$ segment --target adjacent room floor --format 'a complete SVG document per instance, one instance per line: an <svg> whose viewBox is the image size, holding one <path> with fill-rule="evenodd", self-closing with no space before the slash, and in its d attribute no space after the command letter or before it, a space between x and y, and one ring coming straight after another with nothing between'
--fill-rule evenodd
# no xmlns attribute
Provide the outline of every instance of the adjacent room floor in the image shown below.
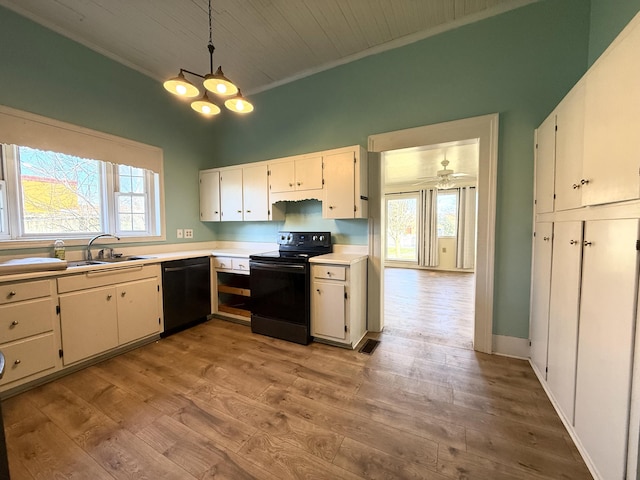
<svg viewBox="0 0 640 480"><path fill-rule="evenodd" d="M462 301L446 307L436 301L416 301L411 276L397 281L399 300L385 333L376 336L382 341L371 355L315 343L303 346L252 334L249 328L217 319L83 370L3 402L12 480L61 478L116 479L337 479L589 479L588 471L527 362L508 358L479 354L470 349L470 332L456 325L456 316L467 309ZM451 329L460 331L459 339L450 336ZM435 320L424 327L423 319ZM445 288L454 297L452 286Z"/></svg>

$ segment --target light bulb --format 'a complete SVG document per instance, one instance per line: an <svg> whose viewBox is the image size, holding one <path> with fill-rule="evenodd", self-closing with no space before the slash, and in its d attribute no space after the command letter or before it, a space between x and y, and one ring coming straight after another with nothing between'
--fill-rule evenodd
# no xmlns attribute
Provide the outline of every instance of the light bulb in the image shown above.
<svg viewBox="0 0 640 480"><path fill-rule="evenodd" d="M211 109L208 105L204 105L202 108L202 113L206 114L210 114L211 113Z"/></svg>
<svg viewBox="0 0 640 480"><path fill-rule="evenodd" d="M227 92L227 88L226 85L222 84L217 84L216 87L217 92L221 94L225 94Z"/></svg>
<svg viewBox="0 0 640 480"><path fill-rule="evenodd" d="M236 109L239 111L243 111L244 109L244 103L240 100L239 99L236 103Z"/></svg>
<svg viewBox="0 0 640 480"><path fill-rule="evenodd" d="M183 85L177 85L176 88L176 92L180 95L185 95L187 91L187 88Z"/></svg>

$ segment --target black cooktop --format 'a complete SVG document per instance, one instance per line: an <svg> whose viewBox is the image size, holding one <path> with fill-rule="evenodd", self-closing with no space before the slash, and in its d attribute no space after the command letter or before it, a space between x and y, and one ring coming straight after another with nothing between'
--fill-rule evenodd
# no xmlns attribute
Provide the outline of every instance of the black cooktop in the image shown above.
<svg viewBox="0 0 640 480"><path fill-rule="evenodd" d="M277 242L280 250L251 255L250 259L254 260L273 261L282 261L305 262L311 257L332 252L331 236L331 232L279 232Z"/></svg>

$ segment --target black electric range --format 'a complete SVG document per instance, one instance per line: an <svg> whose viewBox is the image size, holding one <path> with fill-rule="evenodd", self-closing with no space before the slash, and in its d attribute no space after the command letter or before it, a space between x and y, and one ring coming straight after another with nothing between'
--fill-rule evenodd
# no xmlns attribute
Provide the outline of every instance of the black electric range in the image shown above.
<svg viewBox="0 0 640 480"><path fill-rule="evenodd" d="M276 251L263 253L250 256L251 326L253 332L307 345L310 341L310 282L311 276L309 259L314 256L332 253L331 232L279 232L277 242L280 248Z"/></svg>

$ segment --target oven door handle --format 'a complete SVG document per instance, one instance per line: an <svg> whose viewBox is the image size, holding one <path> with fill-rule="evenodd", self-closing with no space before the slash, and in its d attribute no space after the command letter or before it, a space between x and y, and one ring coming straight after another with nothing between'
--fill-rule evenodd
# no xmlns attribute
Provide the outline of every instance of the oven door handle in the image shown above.
<svg viewBox="0 0 640 480"><path fill-rule="evenodd" d="M300 273L305 273L307 265L303 264L276 263L258 261L252 260L250 263L250 269L255 269L264 270L285 272Z"/></svg>

